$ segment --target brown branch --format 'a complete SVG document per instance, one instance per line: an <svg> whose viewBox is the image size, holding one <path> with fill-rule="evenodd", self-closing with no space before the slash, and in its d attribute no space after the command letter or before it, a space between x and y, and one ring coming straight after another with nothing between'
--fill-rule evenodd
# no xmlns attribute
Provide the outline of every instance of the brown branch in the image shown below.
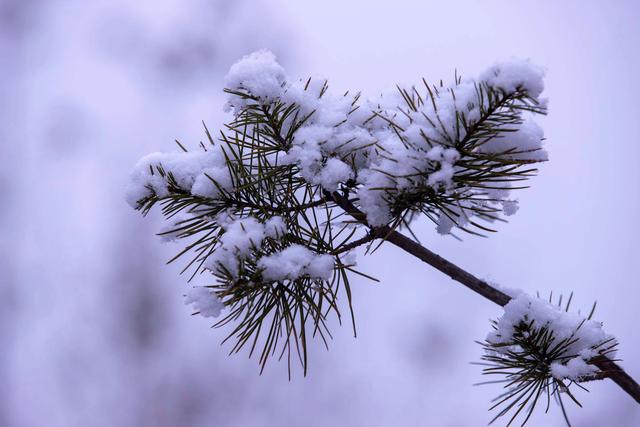
<svg viewBox="0 0 640 427"><path fill-rule="evenodd" d="M384 236L379 230L375 229L370 229L370 231L363 237L354 241L344 245L338 249L333 252L332 251L332 255L337 255L349 251L372 241L378 238L383 238Z"/></svg>
<svg viewBox="0 0 640 427"><path fill-rule="evenodd" d="M591 362L600 369L602 373L613 381L639 403L640 403L640 385L616 363L607 357L599 357L592 360Z"/></svg>
<svg viewBox="0 0 640 427"><path fill-rule="evenodd" d="M481 280L447 260L441 257L413 240L394 230L389 227L371 227L366 220L366 215L355 206L346 198L337 193L331 193L325 192L325 197L330 199L352 217L362 224L372 229L378 235L383 235L384 239L447 275L454 280L460 283L489 300L501 306L505 305L511 300L510 296ZM640 385L618 365L613 361L605 356L600 356L590 361L600 369L602 373L613 381L640 404Z"/></svg>

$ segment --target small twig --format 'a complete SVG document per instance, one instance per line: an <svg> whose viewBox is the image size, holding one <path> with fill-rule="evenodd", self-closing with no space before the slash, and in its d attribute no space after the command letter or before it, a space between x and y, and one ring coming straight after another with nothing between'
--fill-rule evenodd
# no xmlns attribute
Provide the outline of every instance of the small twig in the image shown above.
<svg viewBox="0 0 640 427"><path fill-rule="evenodd" d="M333 255L337 255L349 251L372 241L378 238L385 237L378 230L370 229L366 236L354 241L347 244L332 253Z"/></svg>

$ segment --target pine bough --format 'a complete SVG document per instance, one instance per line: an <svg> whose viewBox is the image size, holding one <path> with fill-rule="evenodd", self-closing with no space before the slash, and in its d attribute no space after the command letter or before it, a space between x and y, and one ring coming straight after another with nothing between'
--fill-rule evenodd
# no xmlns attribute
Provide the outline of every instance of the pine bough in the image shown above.
<svg viewBox="0 0 640 427"><path fill-rule="evenodd" d="M208 142L197 150L172 153L155 153L142 158L132 171L126 200L145 215L158 203L170 224L160 234L164 240L185 240L186 248L174 258L191 253L184 271L213 274L212 285L189 290L185 299L201 316L219 317L216 326L231 324L232 353L248 346L250 355L256 353L262 370L271 356L299 359L306 374L308 338L319 337L326 346L331 335L326 322L331 314L341 319L346 306L355 330L349 281L351 274L368 275L358 270L353 250L365 244L369 253L385 242L396 245L503 307L504 311L483 343L485 373L502 375L505 393L496 400L497 418L510 413L510 424L520 413L526 422L538 401L556 399L562 406L561 393L577 402L571 390L591 380L609 376L639 402L639 386L612 361L617 341L590 318L569 312L569 306L518 293L510 295L478 279L400 233L420 217L429 218L441 234L492 232L492 224L516 212L519 204L509 195L536 172L536 164L547 160L542 131L533 118L546 112L546 100L540 97L543 90L542 70L526 61L513 61L496 64L474 81L455 76L453 83L402 88L374 99L365 99L358 93L333 94L324 80L289 80L271 52L259 50L232 66L226 78L227 108L234 118L215 139L205 126Z"/></svg>

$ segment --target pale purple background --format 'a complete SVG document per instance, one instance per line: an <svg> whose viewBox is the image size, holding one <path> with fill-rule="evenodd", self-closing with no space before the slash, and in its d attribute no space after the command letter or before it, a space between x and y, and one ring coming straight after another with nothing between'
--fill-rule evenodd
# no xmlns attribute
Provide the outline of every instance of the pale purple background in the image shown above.
<svg viewBox="0 0 640 427"><path fill-rule="evenodd" d="M292 76L323 75L339 90L360 89L372 95L397 83L453 77L454 68L472 77L500 58L527 57L546 67L550 115L543 120L551 158L529 189L519 193L522 210L489 239L466 237L463 243L436 235L429 223L415 225L424 244L481 277L532 292L576 293L575 304L585 308L598 299L597 316L619 339L623 367L640 379L638 252L640 87L638 83L640 15L635 1L441 1L177 1L73 1L1 0L0 5L0 395L0 426L483 426L491 419L488 401L500 391L496 386L472 387L483 379L479 367L468 364L482 355L474 339L483 339L500 309L393 247L359 260L362 269L382 280L380 285L353 278L359 338L354 340L348 327L337 328L329 353L314 345L308 377L287 381L283 364L274 364L260 377L255 360L225 355L230 348L218 346L225 331L209 329L210 320L191 316L181 297L187 285L175 267L163 264L179 247L162 246L154 235L162 223L157 213L144 220L123 202L123 187L132 164L149 151L174 150L173 138L193 147L203 138L201 119L214 129L222 125L222 78L230 63L258 47L273 49ZM574 426L640 426L640 407L609 381L590 384L591 393L579 393L585 409L568 405ZM563 426L559 409L553 405L550 415L534 417L530 426Z"/></svg>

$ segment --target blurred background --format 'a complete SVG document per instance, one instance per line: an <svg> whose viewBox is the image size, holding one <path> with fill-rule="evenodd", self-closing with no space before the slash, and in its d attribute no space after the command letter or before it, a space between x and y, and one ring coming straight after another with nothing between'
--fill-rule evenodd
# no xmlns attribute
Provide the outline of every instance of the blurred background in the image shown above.
<svg viewBox="0 0 640 427"><path fill-rule="evenodd" d="M123 202L123 188L134 161L148 152L175 150L174 138L193 148L203 138L202 119L212 130L224 124L222 85L227 68L244 54L263 47L274 51L291 76L324 75L336 90L358 89L372 95L399 83L452 78L454 70L473 77L497 60L514 56L530 58L546 68L550 115L543 120L551 161L543 166L531 189L520 191L521 211L489 238L465 237L463 242L437 235L429 223L416 225L422 243L478 276L503 285L546 294L575 292L575 306L587 309L598 300L596 316L619 340L623 368L640 379L638 223L640 171L633 150L638 148L640 11L635 1L474 1L438 2L410 0L297 2L282 0L158 0L130 1L0 0L0 426L484 426L494 416L487 411L500 386L472 386L484 379L475 365L482 352L474 340L484 338L500 309L392 246L359 260L360 268L381 280L380 284L353 278L358 338L348 326L336 327L330 351L315 343L306 379L297 370L288 382L284 364L272 363L261 377L256 362L245 355L226 357L230 347L219 345L226 330L212 330L208 319L192 316L182 297L187 285L177 266L164 264L180 247L161 245L156 236L162 220L157 212L144 219ZM577 393L585 408L567 405L574 426L640 426L640 407L609 380L590 384L590 393ZM552 405L550 414L533 417L530 426L564 426L559 408Z"/></svg>

